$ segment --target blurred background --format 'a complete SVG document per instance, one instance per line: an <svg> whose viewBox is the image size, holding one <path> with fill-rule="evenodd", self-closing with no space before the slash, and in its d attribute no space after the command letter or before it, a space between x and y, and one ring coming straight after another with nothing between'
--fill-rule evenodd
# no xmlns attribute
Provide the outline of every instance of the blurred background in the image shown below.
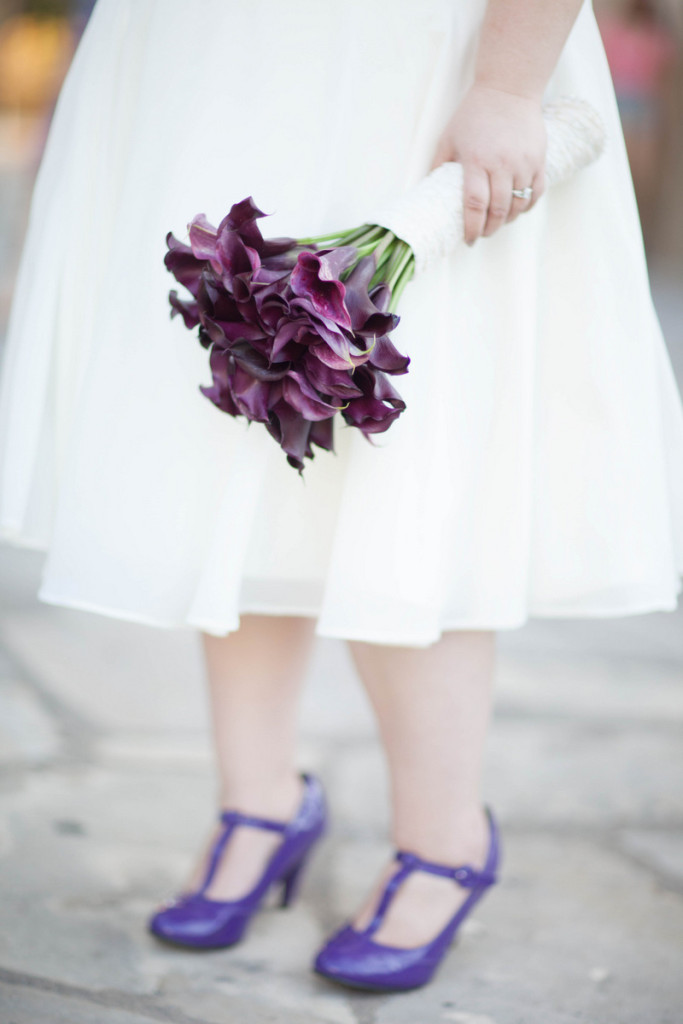
<svg viewBox="0 0 683 1024"><path fill-rule="evenodd" d="M593 0L613 76L627 144L651 272L671 288L683 273L683 0ZM6 319L32 185L56 97L79 38L95 3L91 0L0 0L0 225L2 240L0 251L0 338Z"/></svg>
<svg viewBox="0 0 683 1024"><path fill-rule="evenodd" d="M651 269L660 274L682 270L683 266L683 0L593 0L616 88ZM80 35L95 3L91 0L0 0L0 164L2 195L0 222L4 243L0 261L0 329L5 320L32 183L57 93Z"/></svg>
<svg viewBox="0 0 683 1024"><path fill-rule="evenodd" d="M56 98L80 36L94 4L94 0L0 0L0 340L4 335L16 270L28 213L31 192Z"/></svg>
<svg viewBox="0 0 683 1024"><path fill-rule="evenodd" d="M15 1024L153 1024L260 1024L286 1020L288 1024L519 1024L575 1024L680 1024L683 1016L683 611L600 621L539 620L500 635L496 706L484 789L505 834L505 883L466 929L465 941L427 992L385 1001L329 991L309 976L307 961L316 945L363 896L366 884L387 857L387 780L373 721L342 643L321 640L310 667L301 722L302 766L321 774L330 795L335 824L296 908L257 921L246 946L227 956L161 951L145 933L146 915L184 876L213 815L213 780L202 666L194 633L160 630L37 602L43 554L0 543L0 1021ZM644 233L653 294L681 390L683 386L683 0L594 0L621 111ZM92 0L0 0L0 349L36 172L59 87L93 5Z"/></svg>

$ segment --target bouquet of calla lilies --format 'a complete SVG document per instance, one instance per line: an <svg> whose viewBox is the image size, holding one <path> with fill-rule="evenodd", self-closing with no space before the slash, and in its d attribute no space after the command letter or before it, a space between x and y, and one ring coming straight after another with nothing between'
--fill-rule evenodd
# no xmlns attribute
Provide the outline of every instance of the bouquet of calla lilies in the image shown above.
<svg viewBox="0 0 683 1024"><path fill-rule="evenodd" d="M410 360L398 352L388 337L400 319L391 309L408 279L410 247L385 229L367 227L340 235L295 240L290 238L264 239L256 221L264 215L249 198L235 204L216 229L200 214L189 224L189 246L168 235L165 266L193 297L182 300L174 289L169 295L173 313L180 313L188 329L199 327L199 342L209 350L213 384L200 391L224 412L263 423L287 455L289 463L301 471L306 457L313 457L312 445L333 449L333 417L338 413L366 436L386 430L406 406L387 377L406 372Z"/></svg>
<svg viewBox="0 0 683 1024"><path fill-rule="evenodd" d="M389 378L407 372L410 359L398 352L390 338L399 321L396 311L400 297L411 277L450 253L462 239L462 170L459 164L445 163L376 218L378 222L320 237L263 239L257 220L265 216L249 197L234 205L216 228L200 213L189 223L189 245L168 234L165 266L192 297L180 298L176 290L170 291L171 316L181 315L188 330L198 328L199 343L210 352L211 386L200 386L201 392L225 413L263 423L295 468L302 472L305 458L314 458L313 446L333 450L333 421L338 413L348 426L355 426L367 437L387 430L406 407ZM547 184L557 183L596 158L604 146L604 129L595 111L582 100L567 98L544 107L548 140L546 171Z"/></svg>

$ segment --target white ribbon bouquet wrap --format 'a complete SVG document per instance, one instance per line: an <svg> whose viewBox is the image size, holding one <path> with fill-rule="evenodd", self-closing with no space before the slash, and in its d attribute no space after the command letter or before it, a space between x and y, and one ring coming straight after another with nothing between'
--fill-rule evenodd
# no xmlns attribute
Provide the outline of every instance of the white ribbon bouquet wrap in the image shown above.
<svg viewBox="0 0 683 1024"><path fill-rule="evenodd" d="M411 247L415 263L414 274L422 274L440 259L452 253L463 240L463 171L460 163L446 162L433 171L414 187L390 205L379 210L374 221L391 231ZM574 97L562 97L544 105L543 112L547 136L546 169L546 186L551 187L565 181L597 158L605 147L605 128L595 109L587 101Z"/></svg>
<svg viewBox="0 0 683 1024"><path fill-rule="evenodd" d="M336 415L368 437L384 431L405 410L405 403L388 378L408 371L409 358L398 353L389 336L400 320L396 312L401 294L415 273L424 273L463 241L462 166L446 162L368 223L347 230L309 238L264 239L256 221L264 216L250 197L234 205L216 229L199 213L189 224L189 246L168 233L165 265L191 295L190 300L170 291L171 315L181 315L188 330L199 326L199 341L210 353L212 385L200 391L225 413L262 423L287 455L289 463L302 472L305 457L313 458L313 445L329 450L333 448L333 422ZM587 102L567 96L544 106L547 141L546 179L550 188L596 159L605 144L605 133L599 116Z"/></svg>

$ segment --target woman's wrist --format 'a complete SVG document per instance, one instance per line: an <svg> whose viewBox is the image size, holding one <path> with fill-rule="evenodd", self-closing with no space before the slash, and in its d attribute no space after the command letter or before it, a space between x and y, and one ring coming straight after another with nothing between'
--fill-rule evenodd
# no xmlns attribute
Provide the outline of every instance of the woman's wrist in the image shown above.
<svg viewBox="0 0 683 1024"><path fill-rule="evenodd" d="M488 0L480 34L474 73L474 84L540 103L564 45L584 0L514 0Z"/></svg>
<svg viewBox="0 0 683 1024"><path fill-rule="evenodd" d="M471 88L488 91L494 94L502 94L524 100L537 105L541 105L545 88L542 84L535 88L525 85L500 79L492 79L485 75L475 75Z"/></svg>

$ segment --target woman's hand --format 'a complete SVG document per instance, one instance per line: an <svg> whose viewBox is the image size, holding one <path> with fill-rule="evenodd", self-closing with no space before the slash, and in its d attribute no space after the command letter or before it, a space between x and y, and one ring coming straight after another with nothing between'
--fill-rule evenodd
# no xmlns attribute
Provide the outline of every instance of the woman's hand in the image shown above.
<svg viewBox="0 0 683 1024"><path fill-rule="evenodd" d="M462 163L464 175L464 192L463 196L465 241L470 245L481 236L489 236L502 225L515 219L519 214L528 210L538 201L545 188L544 171L546 144L546 135L540 100L480 84L473 84L444 129L438 144L432 169L447 161ZM533 190L531 199L525 200L512 195L512 189L522 189L530 185Z"/></svg>

